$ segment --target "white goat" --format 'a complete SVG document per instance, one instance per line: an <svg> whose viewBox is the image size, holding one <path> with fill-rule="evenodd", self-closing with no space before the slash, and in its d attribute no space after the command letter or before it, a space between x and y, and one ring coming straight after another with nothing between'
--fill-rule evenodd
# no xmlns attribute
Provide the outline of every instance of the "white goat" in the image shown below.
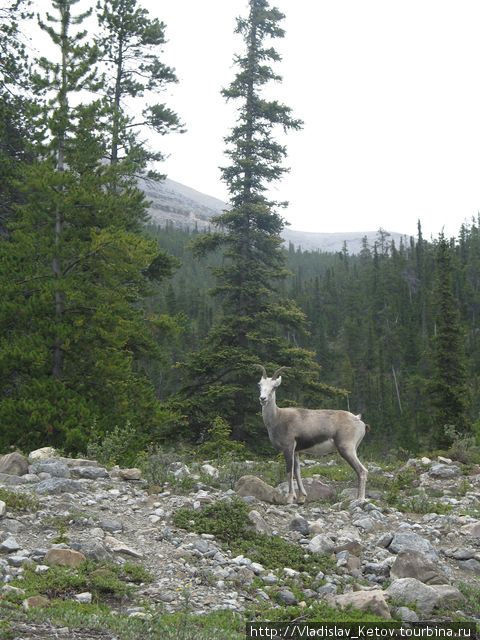
<svg viewBox="0 0 480 640"><path fill-rule="evenodd" d="M282 382L280 372L289 367L281 367L269 378L264 367L256 364L262 371L262 377L259 383L260 393L259 399L262 406L262 416L272 444L276 449L282 452L285 457L289 488L287 502L292 504L297 498L294 487L294 474L296 479L300 495L297 501L302 504L307 496L301 477L298 451L311 450L313 454L324 455L336 450L346 460L356 473L358 478L358 499L364 499L368 472L359 460L356 451L366 432L366 426L360 416L341 410L314 410L302 408L279 408L276 404L275 392Z"/></svg>

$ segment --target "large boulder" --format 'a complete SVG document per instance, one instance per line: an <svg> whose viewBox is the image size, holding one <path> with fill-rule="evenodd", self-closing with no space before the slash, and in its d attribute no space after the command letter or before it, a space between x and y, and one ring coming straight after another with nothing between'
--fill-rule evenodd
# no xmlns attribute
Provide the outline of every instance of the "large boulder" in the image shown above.
<svg viewBox="0 0 480 640"><path fill-rule="evenodd" d="M389 598L393 599L398 603L408 605L413 604L420 615L426 616L431 614L435 608L442 610L456 605L463 600L463 596L458 589L449 585L428 585L414 578L407 577L394 580L385 592Z"/></svg>
<svg viewBox="0 0 480 640"><path fill-rule="evenodd" d="M304 486L307 493L306 502L311 502L328 500L335 496L335 491L333 488L316 478L304 478L303 481ZM277 490L286 496L288 493L288 482L284 482L277 486Z"/></svg>
<svg viewBox="0 0 480 640"><path fill-rule="evenodd" d="M429 559L423 552L411 550L405 550L398 553L392 566L390 572L391 577L395 579L411 577L419 580L423 583L431 585L440 584L448 584L449 580L438 564Z"/></svg>
<svg viewBox="0 0 480 640"><path fill-rule="evenodd" d="M441 479L448 479L456 477L460 475L461 471L459 467L454 465L438 463L438 464L433 464L428 473L430 477Z"/></svg>
<svg viewBox="0 0 480 640"><path fill-rule="evenodd" d="M460 532L466 535L470 536L474 538L480 538L480 521L475 521L475 522L464 525L461 527Z"/></svg>
<svg viewBox="0 0 480 640"><path fill-rule="evenodd" d="M11 453L0 457L0 473L11 475L22 476L28 473L28 460L21 454L17 452L13 452Z"/></svg>
<svg viewBox="0 0 480 640"><path fill-rule="evenodd" d="M325 535L319 534L311 539L308 545L308 550L312 553L317 553L329 555L334 552L335 544L331 538Z"/></svg>
<svg viewBox="0 0 480 640"><path fill-rule="evenodd" d="M439 558L437 553L431 543L425 538L415 533L408 531L398 531L394 536L388 548L393 553L399 553L403 551L420 551L431 561L438 561Z"/></svg>
<svg viewBox="0 0 480 640"><path fill-rule="evenodd" d="M80 466L76 467L71 467L70 472L72 477L77 478L96 480L96 479L105 478L109 477L107 470L105 468L98 466Z"/></svg>
<svg viewBox="0 0 480 640"><path fill-rule="evenodd" d="M58 495L64 493L72 493L81 492L83 488L79 482L65 478L52 477L37 484L35 487L36 492L42 495Z"/></svg>
<svg viewBox="0 0 480 640"><path fill-rule="evenodd" d="M67 465L60 461L53 459L47 459L38 462L34 462L30 467L30 471L32 474L49 473L51 477L60 478L70 478L70 471Z"/></svg>
<svg viewBox="0 0 480 640"><path fill-rule="evenodd" d="M240 496L252 496L261 501L273 504L286 504L286 497L274 488L267 484L257 476L247 475L242 477L237 481L235 489Z"/></svg>
<svg viewBox="0 0 480 640"><path fill-rule="evenodd" d="M356 591L334 596L328 599L333 605L343 609L349 607L363 611L372 613L386 619L391 619L389 608L385 599L384 592L380 589L365 591Z"/></svg>
<svg viewBox="0 0 480 640"><path fill-rule="evenodd" d="M28 463L32 464L39 461L52 458L57 457L57 451L52 447L45 447L38 449L31 452L28 457Z"/></svg>

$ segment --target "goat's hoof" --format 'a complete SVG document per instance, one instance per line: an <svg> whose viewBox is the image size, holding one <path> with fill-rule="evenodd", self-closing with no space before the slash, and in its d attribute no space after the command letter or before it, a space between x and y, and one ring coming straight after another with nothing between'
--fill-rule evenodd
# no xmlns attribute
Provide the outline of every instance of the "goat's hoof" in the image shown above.
<svg viewBox="0 0 480 640"><path fill-rule="evenodd" d="M299 504L304 504L306 500L306 496L302 494L301 493L298 497L297 502Z"/></svg>
<svg viewBox="0 0 480 640"><path fill-rule="evenodd" d="M288 495L287 498L286 503L289 504L293 504L295 502L295 498L297 498L293 495Z"/></svg>

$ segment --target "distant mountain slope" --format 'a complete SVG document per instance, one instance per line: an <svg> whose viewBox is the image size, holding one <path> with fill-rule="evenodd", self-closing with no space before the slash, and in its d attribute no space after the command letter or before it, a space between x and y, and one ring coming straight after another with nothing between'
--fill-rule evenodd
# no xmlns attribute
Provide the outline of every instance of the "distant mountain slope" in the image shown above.
<svg viewBox="0 0 480 640"><path fill-rule="evenodd" d="M220 213L229 206L219 199L212 197L168 178L164 182L158 183L152 181L140 180L139 185L150 202L149 213L152 220L162 226L169 222L179 228L193 227L197 225L200 230L209 227L211 217ZM376 231L323 233L317 232L299 231L287 227L282 234L286 242L290 242L307 250L318 250L328 252L341 251L345 240L350 254L356 254L361 250L362 238L366 235L370 246L374 243L376 236ZM407 237L399 233L390 232L390 239L394 239L398 247L400 239Z"/></svg>

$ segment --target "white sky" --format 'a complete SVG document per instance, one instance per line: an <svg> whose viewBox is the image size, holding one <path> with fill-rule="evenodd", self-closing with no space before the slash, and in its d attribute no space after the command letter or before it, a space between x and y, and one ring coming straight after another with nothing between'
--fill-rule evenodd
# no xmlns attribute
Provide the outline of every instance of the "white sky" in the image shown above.
<svg viewBox="0 0 480 640"><path fill-rule="evenodd" d="M291 201L284 215L295 229L314 231L364 231L382 228L414 235L418 217L422 222L425 235L436 234L443 226L448 234L456 234L462 221L471 219L480 209L480 2L473 0L272 0L287 16L285 22L286 38L276 43L285 60L277 67L285 81L274 88L271 94L286 102L305 123L304 129L279 138L288 145L290 172L275 189L275 197ZM143 0L143 5L168 25L164 60L176 68L180 83L159 98L177 111L187 126L188 133L158 138L159 148L170 154L162 169L173 179L218 198L227 199L218 166L225 162L223 140L234 120L234 112L218 93L233 78L232 56L243 44L233 33L235 16L246 13L247 0ZM39 0L37 7L48 7L48 0Z"/></svg>

